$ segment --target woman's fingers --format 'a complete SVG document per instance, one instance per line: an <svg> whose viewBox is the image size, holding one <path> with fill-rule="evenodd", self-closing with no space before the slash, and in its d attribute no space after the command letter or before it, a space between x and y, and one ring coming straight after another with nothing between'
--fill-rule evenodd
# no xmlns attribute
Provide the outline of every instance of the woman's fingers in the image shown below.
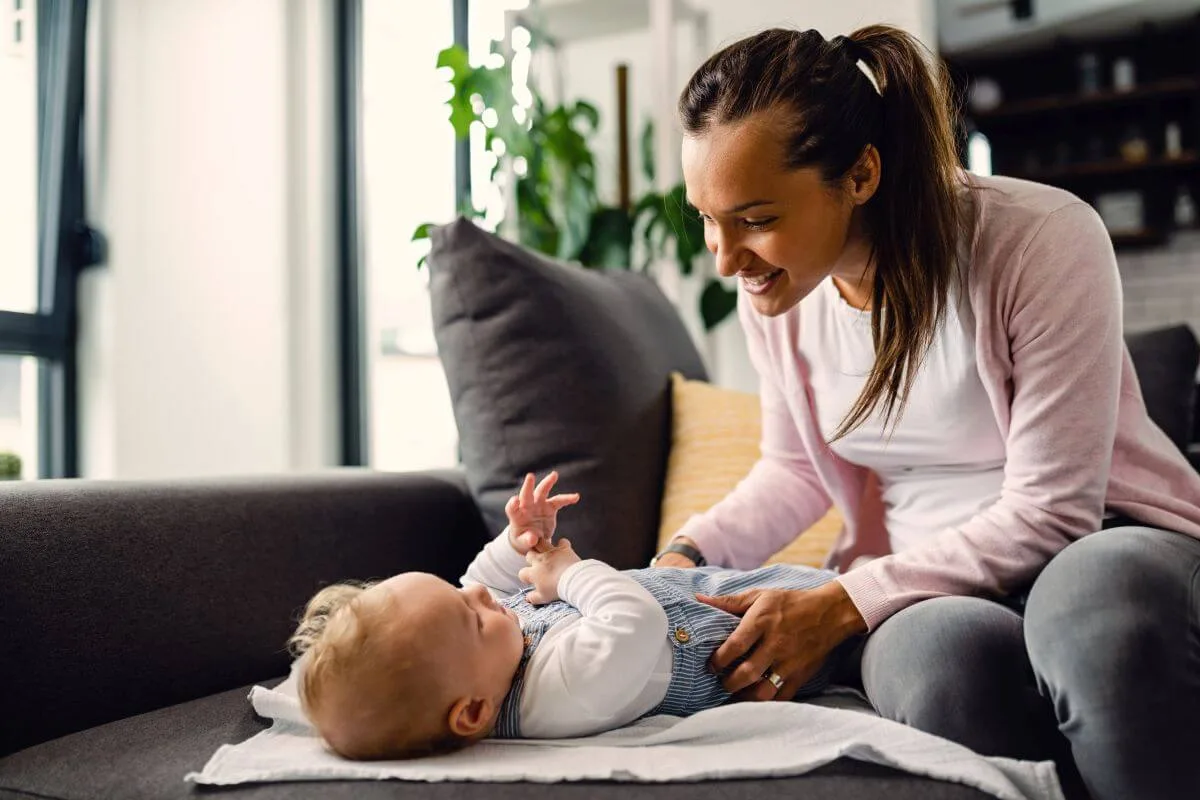
<svg viewBox="0 0 1200 800"><path fill-rule="evenodd" d="M731 614L741 616L748 612L759 595L761 590L751 590L733 595L714 596L697 594L696 599L703 603Z"/></svg>
<svg viewBox="0 0 1200 800"><path fill-rule="evenodd" d="M722 681L723 685L728 692L735 694L760 682L771 667L773 655L760 646L750 653L746 660L733 669Z"/></svg>
<svg viewBox="0 0 1200 800"><path fill-rule="evenodd" d="M799 691L813 676L816 670L813 666L805 667L793 668L790 674L786 678L784 686L775 695L775 699L789 701L793 699Z"/></svg>
<svg viewBox="0 0 1200 800"><path fill-rule="evenodd" d="M761 637L761 633L751 620L744 619L737 628L716 650L710 660L713 670L718 673L722 673L736 661L751 652Z"/></svg>

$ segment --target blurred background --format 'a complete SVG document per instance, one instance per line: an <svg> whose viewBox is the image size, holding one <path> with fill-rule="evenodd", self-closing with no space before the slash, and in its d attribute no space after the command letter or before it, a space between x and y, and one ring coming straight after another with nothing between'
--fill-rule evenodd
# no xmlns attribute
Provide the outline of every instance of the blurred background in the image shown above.
<svg viewBox="0 0 1200 800"><path fill-rule="evenodd" d="M877 21L907 28L948 61L963 105L962 159L969 170L1028 178L1069 189L1096 207L1113 237L1124 281L1127 330L1200 321L1200 0L439 0L0 0L0 477L132 478L275 472L357 463L394 471L454 465L457 435L427 306L426 227L464 214L533 248L596 268L647 270L677 305L719 384L754 391L756 385L730 305L730 288L717 279L680 199L675 99L693 68L718 47L771 25L818 29L828 38Z"/></svg>

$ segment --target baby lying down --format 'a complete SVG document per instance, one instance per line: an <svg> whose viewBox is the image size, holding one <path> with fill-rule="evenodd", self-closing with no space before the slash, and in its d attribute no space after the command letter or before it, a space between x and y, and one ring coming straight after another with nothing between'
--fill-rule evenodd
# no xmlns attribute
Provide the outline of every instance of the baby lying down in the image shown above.
<svg viewBox="0 0 1200 800"><path fill-rule="evenodd" d="M553 472L535 487L532 474L506 506L510 526L478 554L456 587L428 573L403 573L376 584L327 586L311 600L290 645L299 657L299 688L303 710L333 752L350 759L394 759L449 751L483 738L564 738L596 734L653 714L690 715L730 700L708 663L711 655L736 627L740 618L701 602L696 596L722 596L757 588L811 589L830 581L834 573L781 564L743 572L713 567L617 570L599 560L581 560L565 539L551 545L558 511L578 501L578 494L549 496L557 477ZM797 695L810 696L828 685L828 663Z"/></svg>

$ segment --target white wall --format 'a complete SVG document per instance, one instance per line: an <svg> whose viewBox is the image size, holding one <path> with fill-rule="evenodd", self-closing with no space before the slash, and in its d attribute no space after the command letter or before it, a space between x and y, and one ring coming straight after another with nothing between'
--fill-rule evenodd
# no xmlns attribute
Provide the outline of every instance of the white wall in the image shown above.
<svg viewBox="0 0 1200 800"><path fill-rule="evenodd" d="M887 22L913 32L932 49L936 49L936 14L933 0L839 0L688 0L693 6L708 11L707 48L698 47L691 27L680 25L676 39L677 55L672 104L693 70L713 51L740 38L769 27L816 28L829 38L872 23ZM589 99L601 109L601 126L595 143L602 196L609 202L616 201L616 105L615 68L621 62L630 65L631 154L638 166L638 140L645 120L652 115L652 66L654 53L650 35L644 31L570 44L561 51L566 97ZM719 384L756 392L757 384L736 320L731 318L702 343L713 379ZM667 287L677 295L693 333L701 327L694 312L699 284ZM645 189L637 169L633 190L636 195ZM678 163L665 164L678 178Z"/></svg>
<svg viewBox="0 0 1200 800"><path fill-rule="evenodd" d="M88 131L89 201L92 221L110 240L109 264L86 275L81 286L81 384L82 472L89 477L153 477L281 471L334 463L337 426L333 268L334 250L332 163L332 4L310 0L94 0L92 17Z"/></svg>

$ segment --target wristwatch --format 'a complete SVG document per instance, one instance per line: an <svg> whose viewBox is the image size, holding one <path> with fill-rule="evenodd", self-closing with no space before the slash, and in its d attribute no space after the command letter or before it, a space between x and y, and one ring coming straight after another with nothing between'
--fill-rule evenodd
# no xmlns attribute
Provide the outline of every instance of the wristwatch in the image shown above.
<svg viewBox="0 0 1200 800"><path fill-rule="evenodd" d="M705 566L707 563L702 553L696 548L688 544L681 542L671 542L651 559L650 566L654 567L659 559L664 555L668 553L678 553L692 560L697 567Z"/></svg>

